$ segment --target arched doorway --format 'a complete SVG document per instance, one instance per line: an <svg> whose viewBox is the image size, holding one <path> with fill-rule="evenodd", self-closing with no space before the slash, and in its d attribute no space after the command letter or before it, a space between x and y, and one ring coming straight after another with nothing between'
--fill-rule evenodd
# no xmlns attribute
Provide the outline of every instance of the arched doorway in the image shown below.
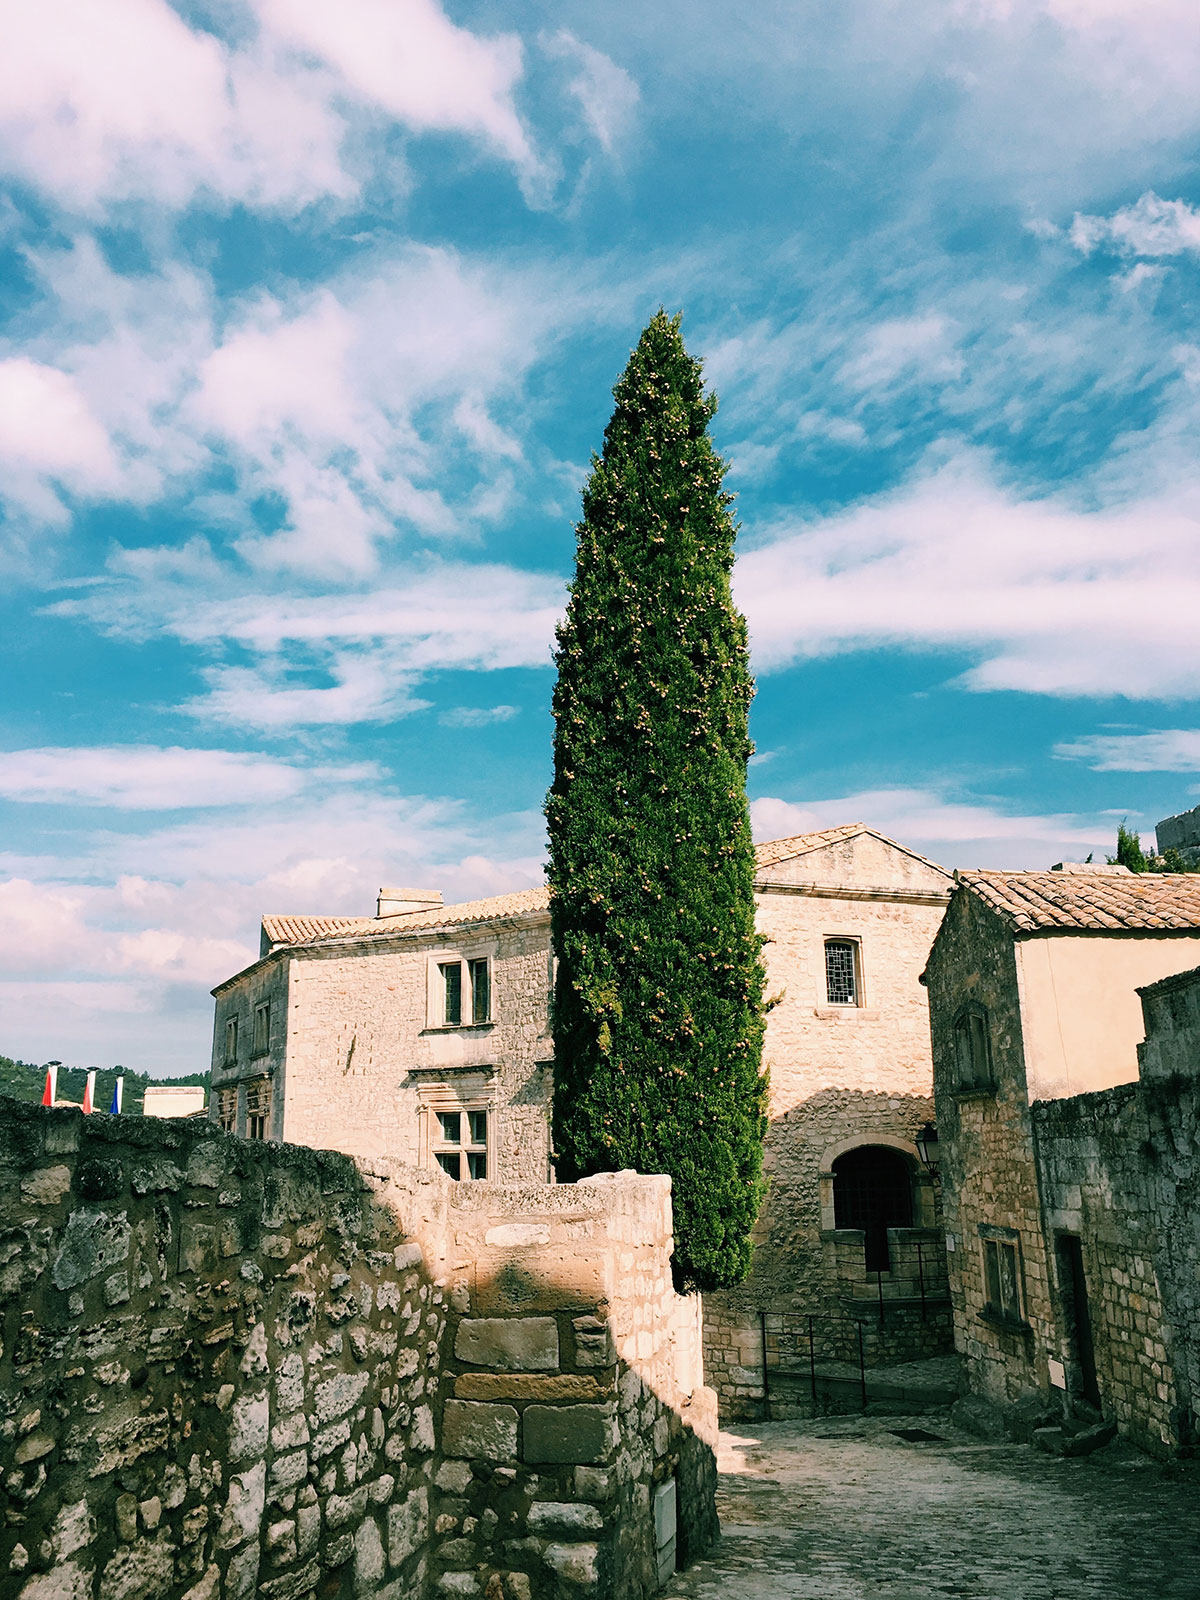
<svg viewBox="0 0 1200 1600"><path fill-rule="evenodd" d="M835 1228L862 1229L865 1234L866 1269L870 1272L890 1270L887 1229L913 1226L913 1202L910 1164L900 1151L886 1146L866 1144L846 1151L832 1162Z"/></svg>

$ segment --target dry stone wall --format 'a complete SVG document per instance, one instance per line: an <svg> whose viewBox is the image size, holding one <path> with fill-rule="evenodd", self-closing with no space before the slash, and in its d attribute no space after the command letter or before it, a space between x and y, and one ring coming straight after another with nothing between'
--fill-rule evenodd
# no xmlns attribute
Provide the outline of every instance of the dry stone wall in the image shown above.
<svg viewBox="0 0 1200 1600"><path fill-rule="evenodd" d="M668 1180L628 1177L558 1189L463 1185L397 1164L365 1167L342 1155L238 1139L198 1122L148 1122L6 1103L0 1104L0 1589L15 1600L430 1600L448 1594L493 1600L642 1600L675 1554L692 1554L713 1536L713 1396L700 1385L696 1308L670 1290L670 1204Z"/></svg>

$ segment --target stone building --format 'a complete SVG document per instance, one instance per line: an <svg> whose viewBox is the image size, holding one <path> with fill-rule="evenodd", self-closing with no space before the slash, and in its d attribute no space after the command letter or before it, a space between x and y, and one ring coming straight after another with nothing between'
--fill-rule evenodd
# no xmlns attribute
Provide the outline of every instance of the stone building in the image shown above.
<svg viewBox="0 0 1200 1600"><path fill-rule="evenodd" d="M1072 1419L1098 1411L1138 1443L1163 1453L1187 1446L1195 1435L1197 1283L1197 1095L1200 1061L1196 962L1200 957L1200 878L1077 869L1041 873L962 872L927 966L947 1246L956 1339L972 1391L1004 1409L1011 1423L1049 1417L1068 1424L1059 1441L1068 1448Z"/></svg>
<svg viewBox="0 0 1200 1600"><path fill-rule="evenodd" d="M1200 805L1186 812L1163 819L1156 826L1156 847L1160 855L1170 849L1178 851L1186 865L1192 869L1200 868Z"/></svg>
<svg viewBox="0 0 1200 1600"><path fill-rule="evenodd" d="M770 1001L765 1050L771 1088L765 1164L771 1187L758 1225L755 1270L745 1287L706 1299L707 1373L729 1413L761 1409L766 1361L783 1368L817 1314L824 1342L843 1354L859 1319L866 1327L871 1361L942 1349L949 1337L948 1297L933 1186L915 1138L934 1113L926 996L918 981L953 885L946 871L863 825L849 825L759 845L756 890ZM553 973L547 893L537 889L446 907L434 891L382 890L375 918L264 916L261 959L217 988L211 1115L231 1131L440 1167L454 1178L535 1183L551 1175L549 1120L553 1060L549 1010Z"/></svg>

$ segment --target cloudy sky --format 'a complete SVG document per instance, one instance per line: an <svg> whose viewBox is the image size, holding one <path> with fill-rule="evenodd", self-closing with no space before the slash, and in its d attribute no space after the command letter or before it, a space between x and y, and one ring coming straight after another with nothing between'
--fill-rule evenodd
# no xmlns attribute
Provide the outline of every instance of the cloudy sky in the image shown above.
<svg viewBox="0 0 1200 1600"><path fill-rule="evenodd" d="M1200 338L1199 15L1193 0L763 0L755 6L448 0L47 0L6 9L0 67L0 606L0 1053L182 1071L208 1064L211 985L254 957L261 911L368 912L379 883L431 885L458 899L538 881L549 752L550 639L570 568L579 489L629 347L657 305L676 310L722 401L715 427L743 523L736 591L750 621L759 686L751 783L760 837L862 819L948 864L1037 866L1110 848L1120 816L1146 831L1200 795Z"/></svg>

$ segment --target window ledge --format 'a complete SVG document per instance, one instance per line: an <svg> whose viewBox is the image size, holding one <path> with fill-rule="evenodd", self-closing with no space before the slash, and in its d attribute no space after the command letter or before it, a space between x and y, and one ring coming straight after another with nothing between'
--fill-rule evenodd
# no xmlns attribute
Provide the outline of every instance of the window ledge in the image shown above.
<svg viewBox="0 0 1200 1600"><path fill-rule="evenodd" d="M844 1005L814 1006L813 1015L823 1020L851 1017L861 1020L878 1020L881 1015L880 1009L848 1004Z"/></svg>
<svg viewBox="0 0 1200 1600"><path fill-rule="evenodd" d="M977 1314L977 1320L999 1332L1022 1337L1032 1337L1034 1330L1031 1324L1021 1318L1014 1318L986 1309Z"/></svg>
<svg viewBox="0 0 1200 1600"><path fill-rule="evenodd" d="M459 1033L469 1031L482 1031L490 1029L496 1025L494 1021L490 1020L485 1022L477 1022L453 1024L429 1025L422 1030L422 1034L437 1033Z"/></svg>
<svg viewBox="0 0 1200 1600"><path fill-rule="evenodd" d="M995 1084L970 1087L961 1087L951 1091L951 1098L957 1103L976 1101L996 1098L998 1090Z"/></svg>

